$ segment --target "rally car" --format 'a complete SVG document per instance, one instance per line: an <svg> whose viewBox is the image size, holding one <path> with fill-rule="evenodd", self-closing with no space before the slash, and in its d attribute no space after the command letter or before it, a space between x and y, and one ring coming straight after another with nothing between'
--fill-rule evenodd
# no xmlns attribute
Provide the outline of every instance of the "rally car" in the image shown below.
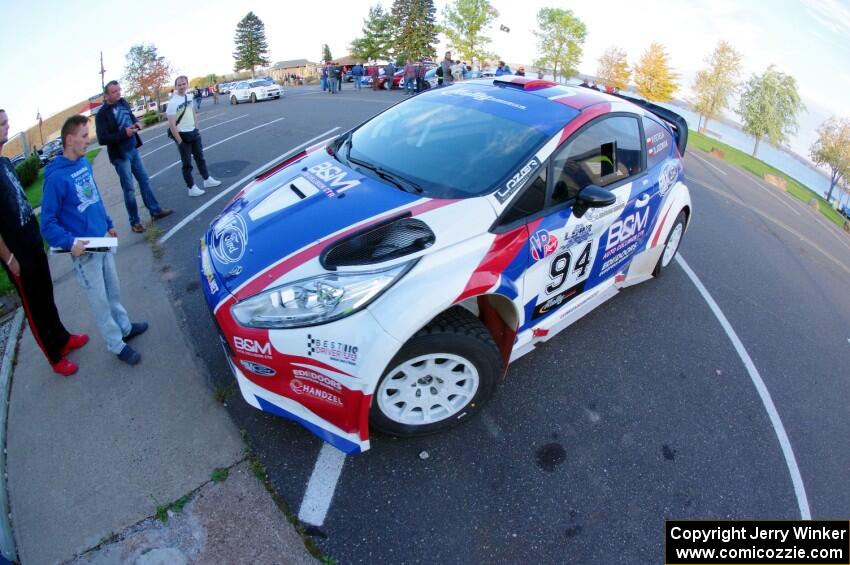
<svg viewBox="0 0 850 565"><path fill-rule="evenodd" d="M348 454L369 449L371 428L401 437L434 433L466 420L481 409L510 364L628 286L653 278L672 261L693 211L682 168L688 128L680 116L656 106L541 80L504 76L429 90L394 106L343 135L300 152L257 176L214 220L202 240L199 254L202 288L221 333L226 356L246 402L259 409L292 419Z"/></svg>

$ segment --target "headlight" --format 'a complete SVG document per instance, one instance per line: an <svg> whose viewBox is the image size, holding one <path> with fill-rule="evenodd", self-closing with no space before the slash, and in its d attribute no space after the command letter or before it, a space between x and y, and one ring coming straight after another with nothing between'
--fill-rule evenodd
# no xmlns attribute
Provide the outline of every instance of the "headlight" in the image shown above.
<svg viewBox="0 0 850 565"><path fill-rule="evenodd" d="M350 315L366 306L408 271L416 262L412 261L383 270L354 273L330 273L295 282L268 290L236 304L230 309L233 316L242 326L262 328L291 328L322 324Z"/></svg>

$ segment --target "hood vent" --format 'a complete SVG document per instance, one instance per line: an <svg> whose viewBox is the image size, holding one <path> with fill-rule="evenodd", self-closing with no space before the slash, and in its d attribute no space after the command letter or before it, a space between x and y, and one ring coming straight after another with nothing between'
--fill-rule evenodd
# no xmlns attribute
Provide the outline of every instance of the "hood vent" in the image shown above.
<svg viewBox="0 0 850 565"><path fill-rule="evenodd" d="M378 226L373 226L326 249L319 260L326 269L332 270L338 267L376 264L418 252L431 246L435 241L435 235L423 221L409 217L403 217Z"/></svg>

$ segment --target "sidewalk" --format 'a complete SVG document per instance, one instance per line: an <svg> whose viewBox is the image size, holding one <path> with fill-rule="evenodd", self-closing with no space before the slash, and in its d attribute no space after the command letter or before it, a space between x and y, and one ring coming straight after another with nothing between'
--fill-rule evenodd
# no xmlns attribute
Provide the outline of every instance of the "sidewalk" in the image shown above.
<svg viewBox="0 0 850 565"><path fill-rule="evenodd" d="M94 173L107 208L119 232L119 248L116 258L122 289L122 301L134 321L148 320L151 328L131 344L143 356L140 364L131 368L106 351L81 288L76 283L68 256L50 258L59 313L70 332L90 334L91 343L69 356L81 366L78 373L67 379L53 373L27 327L23 331L12 381L6 435L8 487L13 531L21 564L35 564L63 562L88 563L313 563L296 531L246 465L244 445L235 426L206 383L205 370L193 352L170 303L148 241L129 230L117 177L104 151L95 160ZM170 511L166 524L154 518L158 506L170 504L190 494L181 511ZM228 479L211 483L211 475L216 468L229 468Z"/></svg>

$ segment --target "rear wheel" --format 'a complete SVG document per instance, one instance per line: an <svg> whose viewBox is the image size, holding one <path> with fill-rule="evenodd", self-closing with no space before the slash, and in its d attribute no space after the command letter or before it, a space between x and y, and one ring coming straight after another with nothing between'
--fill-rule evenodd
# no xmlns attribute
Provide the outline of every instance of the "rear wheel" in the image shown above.
<svg viewBox="0 0 850 565"><path fill-rule="evenodd" d="M408 341L390 362L376 389L371 408L370 421L375 429L396 436L409 437L431 434L453 427L477 412L493 393L502 368L500 353L490 334L477 318L465 309L455 307L437 317Z"/></svg>
<svg viewBox="0 0 850 565"><path fill-rule="evenodd" d="M238 100L236 99L235 95L233 95L230 97L230 101L231 105L236 105L238 104Z"/></svg>
<svg viewBox="0 0 850 565"><path fill-rule="evenodd" d="M678 215L674 224L669 233L661 256L653 272L653 276L658 277L663 269L664 269L671 263L679 248L684 231L686 218L684 209Z"/></svg>

